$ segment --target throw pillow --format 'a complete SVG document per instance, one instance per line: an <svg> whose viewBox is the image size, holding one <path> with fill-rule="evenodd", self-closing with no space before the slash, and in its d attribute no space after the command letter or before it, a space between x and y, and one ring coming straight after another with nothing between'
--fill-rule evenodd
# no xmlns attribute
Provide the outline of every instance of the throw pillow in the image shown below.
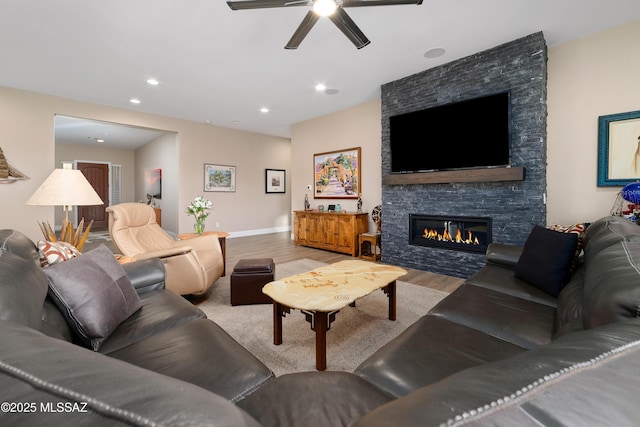
<svg viewBox="0 0 640 427"><path fill-rule="evenodd" d="M43 267L56 264L60 262L66 261L80 255L80 251L76 247L69 243L65 242L52 242L40 240L37 244L41 266Z"/></svg>
<svg viewBox="0 0 640 427"><path fill-rule="evenodd" d="M71 260L53 265L44 269L49 281L49 294L62 312L84 345L96 351L121 323L141 307L141 301L122 267L111 252L104 244L99 247Z"/></svg>
<svg viewBox="0 0 640 427"><path fill-rule="evenodd" d="M536 225L528 237L516 267L515 276L520 279L552 295L557 297L561 289L568 282L572 262L574 258L579 237L574 233L567 233L555 231Z"/></svg>
<svg viewBox="0 0 640 427"><path fill-rule="evenodd" d="M584 237L586 229L590 223L577 223L570 225L562 225L556 224L547 226L547 228L556 231L568 233L575 233L578 237L578 241L574 258L571 267L571 271L575 270L577 266L584 247Z"/></svg>

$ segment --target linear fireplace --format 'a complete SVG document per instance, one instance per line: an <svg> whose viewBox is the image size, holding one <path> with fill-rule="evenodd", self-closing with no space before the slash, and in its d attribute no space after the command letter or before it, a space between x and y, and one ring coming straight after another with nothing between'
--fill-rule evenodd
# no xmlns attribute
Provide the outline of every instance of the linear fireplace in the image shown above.
<svg viewBox="0 0 640 427"><path fill-rule="evenodd" d="M492 242L492 223L491 218L482 218L447 216L433 216L418 214L409 214L409 245L435 247L454 250L485 253L488 244Z"/></svg>

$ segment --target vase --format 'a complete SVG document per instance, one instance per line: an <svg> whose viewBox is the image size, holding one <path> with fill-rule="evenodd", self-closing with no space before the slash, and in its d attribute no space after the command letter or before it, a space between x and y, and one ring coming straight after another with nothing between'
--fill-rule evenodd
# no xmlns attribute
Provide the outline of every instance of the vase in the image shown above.
<svg viewBox="0 0 640 427"><path fill-rule="evenodd" d="M196 219L196 223L194 225L194 230L196 235L200 235L204 233L205 226L205 222L204 219Z"/></svg>

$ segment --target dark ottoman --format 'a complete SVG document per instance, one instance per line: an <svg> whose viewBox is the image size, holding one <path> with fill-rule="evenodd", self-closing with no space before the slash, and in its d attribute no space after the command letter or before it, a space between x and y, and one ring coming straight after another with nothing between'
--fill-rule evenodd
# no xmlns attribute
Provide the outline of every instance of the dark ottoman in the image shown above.
<svg viewBox="0 0 640 427"><path fill-rule="evenodd" d="M231 275L230 284L231 305L264 304L272 304L271 298L261 292L264 285L274 280L275 268L275 264L271 258L261 258L259 259L241 259L235 266Z"/></svg>

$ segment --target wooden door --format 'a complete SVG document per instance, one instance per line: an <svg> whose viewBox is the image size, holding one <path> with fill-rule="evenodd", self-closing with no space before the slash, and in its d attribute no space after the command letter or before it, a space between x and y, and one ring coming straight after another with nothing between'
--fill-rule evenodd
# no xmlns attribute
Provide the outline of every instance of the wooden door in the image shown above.
<svg viewBox="0 0 640 427"><path fill-rule="evenodd" d="M81 218L85 218L85 226L93 219L94 221L92 228L97 228L108 227L108 218L105 207L109 206L109 165L102 163L78 163L77 165L77 169L80 170L90 183L103 202L103 205L89 206L78 206L78 222Z"/></svg>

